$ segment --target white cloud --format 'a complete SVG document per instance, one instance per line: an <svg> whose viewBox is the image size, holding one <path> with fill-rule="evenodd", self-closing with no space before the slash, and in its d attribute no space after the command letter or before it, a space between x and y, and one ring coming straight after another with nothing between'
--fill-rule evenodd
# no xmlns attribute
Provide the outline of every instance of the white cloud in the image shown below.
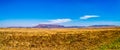
<svg viewBox="0 0 120 50"><path fill-rule="evenodd" d="M58 24L68 22L73 21L70 19L56 19L54 20L48 20L48 22L44 22L41 24Z"/></svg>
<svg viewBox="0 0 120 50"><path fill-rule="evenodd" d="M79 18L82 19L87 19L91 18L100 17L97 15L86 15L82 17Z"/></svg>

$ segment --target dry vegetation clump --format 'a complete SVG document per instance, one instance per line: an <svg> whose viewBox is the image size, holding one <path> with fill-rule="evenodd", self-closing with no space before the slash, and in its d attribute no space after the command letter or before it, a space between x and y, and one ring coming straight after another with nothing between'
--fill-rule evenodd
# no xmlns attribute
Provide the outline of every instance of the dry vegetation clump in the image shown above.
<svg viewBox="0 0 120 50"><path fill-rule="evenodd" d="M120 38L120 30L119 28L115 29L117 28L109 28L105 29L104 27L104 29L100 28L102 29L96 28L98 29L91 28L93 29L88 28L90 29L86 29L70 28L62 28L56 29L58 28L50 29L44 28L46 29L31 28L27 29L29 28L7 28L3 29L0 29L0 46L1 50L94 50L99 49L97 50L102 49L120 49L120 46L115 43L117 46L116 48L112 48L108 47L105 48L105 46L110 46L105 44L108 44L119 38ZM119 43L119 40L116 42ZM117 48L118 46L119 48Z"/></svg>

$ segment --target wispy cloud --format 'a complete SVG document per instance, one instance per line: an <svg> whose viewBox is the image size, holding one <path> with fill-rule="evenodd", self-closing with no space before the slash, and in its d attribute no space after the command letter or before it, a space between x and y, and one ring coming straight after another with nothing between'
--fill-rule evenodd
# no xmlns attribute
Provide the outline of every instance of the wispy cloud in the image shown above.
<svg viewBox="0 0 120 50"><path fill-rule="evenodd" d="M93 18L100 17L97 15L86 15L82 17L79 18L82 19L86 19Z"/></svg>
<svg viewBox="0 0 120 50"><path fill-rule="evenodd" d="M68 22L73 21L70 19L55 19L53 20L48 20L48 22L44 22L41 24L58 24Z"/></svg>

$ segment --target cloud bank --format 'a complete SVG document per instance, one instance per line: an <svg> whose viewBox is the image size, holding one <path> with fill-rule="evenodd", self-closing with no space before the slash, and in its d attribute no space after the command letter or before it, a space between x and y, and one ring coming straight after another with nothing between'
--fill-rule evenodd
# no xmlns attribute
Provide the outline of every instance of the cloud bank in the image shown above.
<svg viewBox="0 0 120 50"><path fill-rule="evenodd" d="M57 24L64 23L72 21L71 19L55 19L53 20L48 20L48 22L44 22L41 24Z"/></svg>
<svg viewBox="0 0 120 50"><path fill-rule="evenodd" d="M100 17L97 15L86 15L82 17L79 18L82 19L86 19L93 18Z"/></svg>

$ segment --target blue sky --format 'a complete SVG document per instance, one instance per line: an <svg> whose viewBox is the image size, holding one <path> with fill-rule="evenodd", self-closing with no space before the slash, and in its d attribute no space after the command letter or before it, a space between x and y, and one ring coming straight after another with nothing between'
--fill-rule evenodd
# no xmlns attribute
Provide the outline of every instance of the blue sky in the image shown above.
<svg viewBox="0 0 120 50"><path fill-rule="evenodd" d="M79 26L86 25L84 26L93 25L120 25L120 13L119 15L120 11L120 0L0 0L0 27L18 26L33 26L39 24L53 24L70 25L75 25Z"/></svg>

